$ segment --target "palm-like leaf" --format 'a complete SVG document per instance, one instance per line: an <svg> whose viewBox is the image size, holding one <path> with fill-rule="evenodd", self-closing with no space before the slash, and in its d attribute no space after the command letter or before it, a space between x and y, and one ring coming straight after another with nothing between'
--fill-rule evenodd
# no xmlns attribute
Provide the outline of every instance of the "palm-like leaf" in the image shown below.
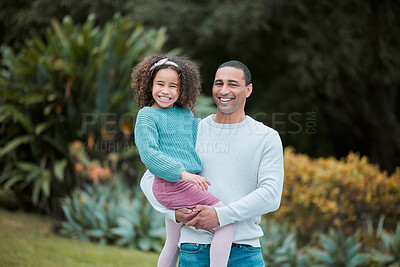
<svg viewBox="0 0 400 267"><path fill-rule="evenodd" d="M383 266L389 266L391 267L400 266L400 223L398 223L395 232L393 233L392 234L386 231L383 231L380 236L383 244L382 251L374 251L374 258L380 263L385 265Z"/></svg>
<svg viewBox="0 0 400 267"><path fill-rule="evenodd" d="M127 112L136 112L130 99L130 70L142 57L161 49L167 38L165 29L146 29L140 24L133 24L131 19L117 15L102 29L95 27L95 17L90 14L84 26L75 25L70 17L65 17L62 22L51 20L51 27L46 32L45 41L36 35L27 41L21 52L17 54L9 47L1 47L5 67L0 74L0 99L5 102L0 105L0 169L4 172L7 165L8 171L18 169L17 162L29 162L41 168L44 173L26 183L29 172L11 176L3 176L1 183L13 189L24 188L31 196L35 204L48 201L53 195L53 184L65 182L65 186L59 187L56 191L63 195L70 191L75 184L72 165L66 149L72 141L77 140L84 142L91 136L99 143L102 139L101 133L103 126L100 119L95 125L87 126L83 114L90 114L94 117L101 118L103 113L113 113L116 118ZM115 142L126 143L132 141L126 139L122 133L114 137ZM94 151L93 157L103 158L108 151Z"/></svg>
<svg viewBox="0 0 400 267"><path fill-rule="evenodd" d="M320 244L323 250L318 249L314 249L310 251L310 256L314 259L316 264L322 264L326 266L344 266L348 267L359 266L367 262L370 258L370 254L364 254L359 252L361 248L361 244L358 242L359 238L359 232L357 232L353 235L347 238L344 236L343 232L330 229L329 231L329 235L321 234L320 233L319 238Z"/></svg>
<svg viewBox="0 0 400 267"><path fill-rule="evenodd" d="M91 186L87 185L84 190L75 190L71 197L64 198L62 206L67 221L62 223L62 233L73 238L101 243L114 243L120 246L126 246L143 250L151 250L160 251L162 247L162 241L165 233L164 226L164 220L162 216L154 211L141 193L137 191L138 197L133 201L129 188L121 182L102 185L95 185Z"/></svg>

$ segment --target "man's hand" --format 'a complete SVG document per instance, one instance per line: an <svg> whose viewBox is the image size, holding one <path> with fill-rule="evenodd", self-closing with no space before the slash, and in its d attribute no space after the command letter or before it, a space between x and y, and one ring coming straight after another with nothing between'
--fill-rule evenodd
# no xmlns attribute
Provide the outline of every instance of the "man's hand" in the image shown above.
<svg viewBox="0 0 400 267"><path fill-rule="evenodd" d="M180 173L180 178L184 181L194 184L200 189L204 190L202 191L207 191L208 189L208 185L211 185L207 178L194 174L186 172L187 171L182 171L181 175Z"/></svg>
<svg viewBox="0 0 400 267"><path fill-rule="evenodd" d="M175 210L175 218L177 222L179 222L186 223L194 218L198 215L199 211L195 211L191 209L186 208L183 208Z"/></svg>
<svg viewBox="0 0 400 267"><path fill-rule="evenodd" d="M210 230L218 226L219 226L219 222L217 214L214 207L210 206L201 205L197 205L193 211L199 211L198 215L187 223L187 226L195 226L196 229L199 229Z"/></svg>

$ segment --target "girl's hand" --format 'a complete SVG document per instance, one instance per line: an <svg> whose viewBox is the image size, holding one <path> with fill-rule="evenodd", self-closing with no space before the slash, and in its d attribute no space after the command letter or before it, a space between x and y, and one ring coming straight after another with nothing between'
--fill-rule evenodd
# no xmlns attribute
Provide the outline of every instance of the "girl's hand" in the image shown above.
<svg viewBox="0 0 400 267"><path fill-rule="evenodd" d="M194 184L200 189L204 190L202 191L207 191L208 189L208 185L211 185L209 181L204 177L194 174L186 172L187 171L182 171L180 178L184 181Z"/></svg>

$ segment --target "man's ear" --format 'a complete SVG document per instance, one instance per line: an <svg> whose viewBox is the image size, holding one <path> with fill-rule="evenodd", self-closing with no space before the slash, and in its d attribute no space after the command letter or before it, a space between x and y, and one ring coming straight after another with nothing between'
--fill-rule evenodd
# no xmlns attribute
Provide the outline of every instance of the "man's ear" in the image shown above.
<svg viewBox="0 0 400 267"><path fill-rule="evenodd" d="M253 88L253 86L251 82L248 86L247 84L246 91L246 98L247 98L251 95Z"/></svg>

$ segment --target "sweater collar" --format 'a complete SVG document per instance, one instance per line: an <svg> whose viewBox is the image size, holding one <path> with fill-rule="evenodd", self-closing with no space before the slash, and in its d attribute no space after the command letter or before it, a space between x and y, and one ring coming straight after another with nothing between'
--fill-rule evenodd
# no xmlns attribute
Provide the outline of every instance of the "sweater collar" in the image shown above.
<svg viewBox="0 0 400 267"><path fill-rule="evenodd" d="M214 118L215 114L212 114L210 115L204 119L210 126L223 129L234 129L242 127L248 125L250 121L250 117L246 115L246 118L242 121L238 123L228 124L219 123L215 122L213 118Z"/></svg>

